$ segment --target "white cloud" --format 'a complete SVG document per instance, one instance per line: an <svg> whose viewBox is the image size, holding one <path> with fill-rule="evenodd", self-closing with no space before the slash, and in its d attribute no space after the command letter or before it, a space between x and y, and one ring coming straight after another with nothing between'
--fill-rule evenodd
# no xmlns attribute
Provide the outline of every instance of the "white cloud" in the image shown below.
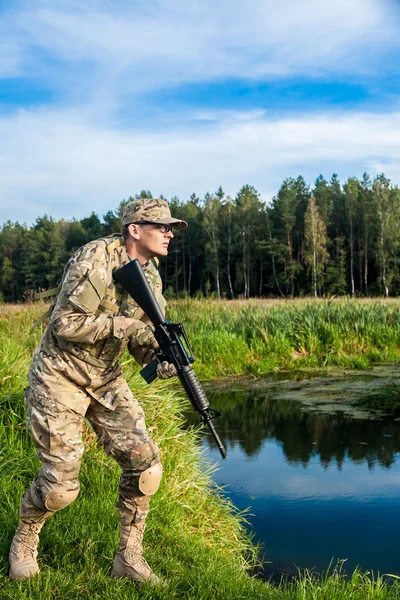
<svg viewBox="0 0 400 600"><path fill-rule="evenodd" d="M0 117L0 181L1 221L8 219L30 222L45 211L59 218L82 217L92 210L102 214L115 207L121 199L144 188L169 196L176 193L184 200L194 191L201 195L222 185L233 196L244 183L252 183L267 200L275 193L284 177L301 173L311 182L322 171L328 176L337 171L342 178L368 170L373 174L383 170L396 181L400 181L400 114L377 115L370 113L302 115L272 118L265 109L250 105L245 112L223 108L218 111L198 108L191 116L173 106L157 104L157 92L151 97L155 112L164 119L162 131L156 119L146 128L136 115L144 112L140 93L195 82L225 81L230 78L264 80L279 77L341 77L352 82L351 75L362 77L386 66L380 60L391 52L392 62L399 47L399 11L390 0L337 0L333 3L308 0L301 2L260 0L212 0L164 1L124 0L36 0L21 0L11 3L12 9L3 12L0 22L0 76L36 78L48 88L58 90L57 105ZM123 128L118 109L123 105L131 123Z"/></svg>
<svg viewBox="0 0 400 600"><path fill-rule="evenodd" d="M389 49L398 48L398 10L389 0L337 0L333 3L316 0L293 1L251 0L245 3L239 0L189 0L184 3L173 0L155 1L151 3L120 1L87 2L51 0L42 0L34 3L20 2L20 9L9 14L0 30L3 39L18 39L28 73L52 78L62 86L62 78L43 59L43 51L64 62L62 69L69 74L66 80L82 78L82 72L102 90L108 85L137 92L185 83L228 78L264 79L271 77L301 76L318 77L348 73L364 74L385 65L375 62Z"/></svg>
<svg viewBox="0 0 400 600"><path fill-rule="evenodd" d="M312 183L321 171L328 177L336 171L342 179L355 175L360 176L365 168L373 176L384 164L386 174L396 182L400 182L400 113L381 115L358 113L344 115L325 114L273 120L261 113L247 114L247 120L234 119L200 125L197 120L195 127L157 132L131 129L122 131L100 125L90 118L90 112L44 110L22 111L13 116L0 118L0 176L1 222L7 219L31 222L36 216L46 212L58 218L83 217L93 210L101 214L117 206L120 200L144 188L169 196L175 194L186 200L193 191L201 195L222 185L226 192L234 195L242 185L249 183L255 186L267 201L277 190L284 177L302 174Z"/></svg>
<svg viewBox="0 0 400 600"><path fill-rule="evenodd" d="M195 112L193 116L193 120L203 121L218 122L223 121L227 122L234 121L248 121L263 117L266 112L264 109L256 109L247 111L231 110L200 110Z"/></svg>

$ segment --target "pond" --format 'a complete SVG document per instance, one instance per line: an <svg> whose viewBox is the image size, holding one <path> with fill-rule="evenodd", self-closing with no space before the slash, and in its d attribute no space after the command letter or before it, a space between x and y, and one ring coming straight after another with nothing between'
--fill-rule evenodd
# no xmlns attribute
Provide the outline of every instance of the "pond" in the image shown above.
<svg viewBox="0 0 400 600"><path fill-rule="evenodd" d="M210 436L204 437L205 454L220 467L214 475L215 482L224 487L224 492L240 510L249 509L248 520L256 541L262 544L265 561L263 574L275 578L286 573L297 573L297 567L325 571L332 560L345 559L344 568L349 575L357 566L364 571L400 574L400 420L394 417L388 418L377 412L355 406L363 395L397 383L400 374L397 367L385 367L359 374L339 374L329 377L297 375L295 379L222 382L205 383L205 389L211 406L221 410L222 416L214 422L220 436L228 451L228 459L222 460Z"/></svg>

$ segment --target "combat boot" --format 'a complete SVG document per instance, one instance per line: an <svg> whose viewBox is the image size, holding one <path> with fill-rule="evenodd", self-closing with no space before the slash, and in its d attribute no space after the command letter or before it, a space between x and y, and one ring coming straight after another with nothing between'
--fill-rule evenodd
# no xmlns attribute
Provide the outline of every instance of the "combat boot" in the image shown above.
<svg viewBox="0 0 400 600"><path fill-rule="evenodd" d="M36 560L37 556L37 549L39 541L39 533L44 524L44 521L37 523L27 523L20 521L12 542L9 554L9 562L10 566L9 577L12 579L23 580L31 578L39 572L39 568Z"/></svg>
<svg viewBox="0 0 400 600"><path fill-rule="evenodd" d="M145 526L143 522L134 524L126 525L121 522L120 539L120 547L116 554L112 571L112 575L119 578L128 577L138 584L142 584L148 582L155 586L162 582L154 573L143 556L143 546L142 548L143 535Z"/></svg>

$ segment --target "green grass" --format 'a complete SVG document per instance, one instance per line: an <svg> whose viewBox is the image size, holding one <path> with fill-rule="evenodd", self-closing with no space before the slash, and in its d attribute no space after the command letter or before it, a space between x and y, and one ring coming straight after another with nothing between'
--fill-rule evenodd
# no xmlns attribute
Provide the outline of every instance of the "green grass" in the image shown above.
<svg viewBox="0 0 400 600"><path fill-rule="evenodd" d="M291 300L221 302L203 300L173 301L168 307L168 317L173 321L181 320L185 325L197 359L196 370L200 377L204 378L228 375L253 374L257 376L273 372L306 368L320 368L341 367L361 370L378 362L389 362L400 360L400 300L308 300Z"/></svg>
<svg viewBox="0 0 400 600"><path fill-rule="evenodd" d="M40 338L39 330L29 337L29 327L39 309L20 307L0 307L0 522L0 599L70 600L75 599L193 599L291 599L295 600L330 599L373 599L400 598L400 586L394 577L374 577L356 572L350 581L346 581L339 567L323 579L306 571L292 581L275 586L249 576L256 562L256 549L252 546L243 526L244 519L211 483L212 467L204 462L198 447L196 430L182 428L182 411L187 408L187 402L168 382L146 387L130 361L125 366L125 376L144 407L148 427L156 442L161 446L165 475L161 486L152 502L145 539L146 557L153 567L168 583L167 588L153 589L146 587L139 590L129 581L113 580L110 575L113 558L118 542L118 516L115 509L119 469L103 452L91 431L86 432L86 449L81 474L81 494L74 503L48 521L41 534L40 553L41 573L30 582L13 582L9 580L7 558L10 542L17 524L21 496L37 472L38 463L25 426L23 410L23 390L31 355ZM257 305L253 315L247 306L232 307L232 315L222 304L223 315L219 317L216 304L194 305L195 314L189 315L190 305L186 303L179 308L175 304L170 307L170 317L177 312L188 325L194 348L210 349L206 324L208 310L217 332L226 319L226 330L232 346L211 373L219 374L224 370L225 360L236 361L232 369L248 364L259 341L250 331L263 307ZM248 350L245 359L235 357L236 342ZM262 324L270 323L267 339L272 348L272 322L266 314ZM276 332L284 348L287 341L279 327ZM206 369L206 354L202 354L202 376ZM287 306L280 319L289 318ZM249 318L240 326L240 315ZM194 326L198 322L199 332Z"/></svg>

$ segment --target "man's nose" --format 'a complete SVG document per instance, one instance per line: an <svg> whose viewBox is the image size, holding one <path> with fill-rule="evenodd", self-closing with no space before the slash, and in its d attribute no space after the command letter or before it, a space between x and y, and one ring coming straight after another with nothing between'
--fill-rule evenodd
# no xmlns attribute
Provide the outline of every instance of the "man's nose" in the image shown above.
<svg viewBox="0 0 400 600"><path fill-rule="evenodd" d="M171 240L174 236L174 235L171 229L170 231L166 232L166 234L165 235L169 237Z"/></svg>

